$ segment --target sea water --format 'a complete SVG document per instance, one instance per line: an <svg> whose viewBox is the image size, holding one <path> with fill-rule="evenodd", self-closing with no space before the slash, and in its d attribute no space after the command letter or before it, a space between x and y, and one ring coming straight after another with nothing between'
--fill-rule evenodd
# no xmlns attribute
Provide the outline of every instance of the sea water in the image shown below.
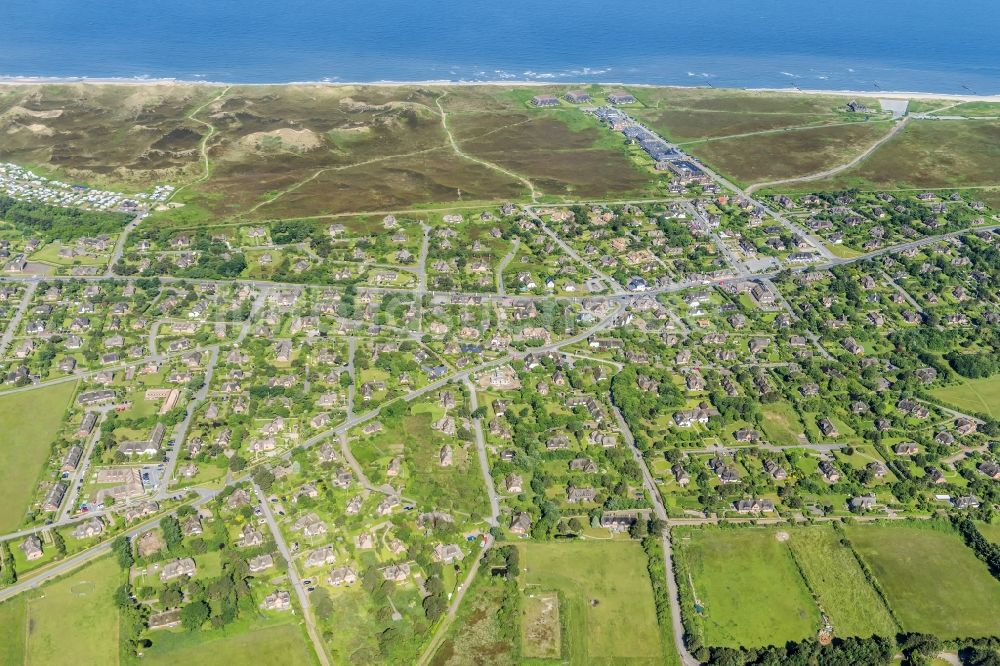
<svg viewBox="0 0 1000 666"><path fill-rule="evenodd" d="M798 87L806 89L892 90L1000 94L1000 4L994 0L731 0L409 0L4 0L0 8L0 77L168 78L253 83L304 81L463 81L614 82L732 87Z"/></svg>

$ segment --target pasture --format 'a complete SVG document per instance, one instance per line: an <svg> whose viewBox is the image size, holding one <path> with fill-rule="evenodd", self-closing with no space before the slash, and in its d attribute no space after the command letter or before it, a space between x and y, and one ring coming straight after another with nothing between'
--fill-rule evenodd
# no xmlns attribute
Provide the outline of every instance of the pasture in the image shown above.
<svg viewBox="0 0 1000 666"><path fill-rule="evenodd" d="M788 544L777 539L775 529L720 530L716 529L677 529L674 540L678 557L683 558L692 579L678 583L692 587L694 599L704 610L694 618L703 630L703 640L706 645L721 647L755 647L778 645L815 636L820 627L820 616L803 579L795 565Z"/></svg>
<svg viewBox="0 0 1000 666"><path fill-rule="evenodd" d="M651 587L646 568L646 558L639 543L624 541L564 541L555 543L525 543L519 545L524 600L551 598L551 593L558 593L558 612L562 630L560 660L569 664L612 663L626 660L633 664L660 664L663 658ZM536 654L551 642L527 644L529 633L522 633L525 654ZM542 616L547 626L551 626L549 617Z"/></svg>
<svg viewBox="0 0 1000 666"><path fill-rule="evenodd" d="M927 633L943 638L991 636L997 633L1000 614L1000 583L990 575L986 567L964 544L957 534L912 526L857 526L846 529L852 544L874 573L904 631Z"/></svg>
<svg viewBox="0 0 1000 666"><path fill-rule="evenodd" d="M840 536L832 528L824 526L791 529L788 543L809 586L826 612L833 626L835 635L840 637L853 636L867 637L872 635L893 636L899 631L888 610L876 591L869 583L850 548L842 544Z"/></svg>
<svg viewBox="0 0 1000 666"><path fill-rule="evenodd" d="M0 504L7 508L0 514L0 531L11 531L20 524L31 500L42 469L50 454L52 442L59 432L66 409L75 391L76 382L65 382L41 388L0 396Z"/></svg>

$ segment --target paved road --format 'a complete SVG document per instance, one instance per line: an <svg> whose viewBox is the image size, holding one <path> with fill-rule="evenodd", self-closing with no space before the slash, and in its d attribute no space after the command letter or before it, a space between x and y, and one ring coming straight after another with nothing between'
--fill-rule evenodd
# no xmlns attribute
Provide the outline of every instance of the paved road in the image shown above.
<svg viewBox="0 0 1000 666"><path fill-rule="evenodd" d="M818 244L817 250L825 257L824 261L799 266L783 265L777 270L758 273L739 273L702 279L690 278L663 285L646 291L642 295L653 295L681 291L688 288L726 283L733 280L750 279L757 277L774 277L784 270L800 273L810 268L819 270L861 262L886 254L895 253L974 232L995 230L1000 228L998 224L969 227L956 231L906 242L848 258L834 257L825 245L794 224L784 220L793 230L808 239L813 238ZM440 290L428 290L427 295L449 298L476 298L486 302L513 300L560 301L574 302L585 301L594 302L627 300L636 295L620 289L607 294L553 295L528 294L513 296L504 296L491 292L468 292ZM301 289L308 285L261 280L238 279L232 280L195 279L159 276L160 282L164 284L181 283L206 286L247 285L259 289L269 288ZM28 283L66 281L103 281L108 279L101 276L50 276L2 275L0 282L15 282ZM414 289L402 288L359 286L358 293L385 294L414 294ZM765 207L768 214L780 221L779 214ZM136 278L114 278L120 282L134 282Z"/></svg>
<svg viewBox="0 0 1000 666"><path fill-rule="evenodd" d="M112 538L97 545L58 562L43 572L34 575L13 585L0 589L0 603L21 593L39 587L50 579L66 574L94 559L111 551ZM129 538L133 538L157 525L164 515L174 515L175 511L168 514L159 515L155 518L141 523L115 536L125 536ZM189 504L197 508L215 496L216 492L202 492L200 498ZM54 524L35 529L32 532L53 528ZM86 519L96 514L89 514Z"/></svg>
<svg viewBox="0 0 1000 666"><path fill-rule="evenodd" d="M8 349L32 300L34 294L37 289L38 282L29 282L22 297L17 309L3 334L0 338L0 359L5 357Z"/></svg>
<svg viewBox="0 0 1000 666"><path fill-rule="evenodd" d="M479 461L491 508L491 514L488 521L491 526L497 526L500 513L499 503L495 489L495 483L489 467L481 418L472 418L475 438ZM475 412L478 408L478 398L475 386L466 378L465 384L470 393L470 401L471 411Z"/></svg>
<svg viewBox="0 0 1000 666"><path fill-rule="evenodd" d="M104 274L105 277L112 277L115 266L122 257L128 236L135 228L146 216L147 212L140 212L126 225L118 237L113 251Z"/></svg>
<svg viewBox="0 0 1000 666"><path fill-rule="evenodd" d="M519 249L520 239L516 237L512 242L511 250L503 257L498 266L495 279L496 283L496 289L499 296L506 295L503 277L506 268L516 255Z"/></svg>
<svg viewBox="0 0 1000 666"><path fill-rule="evenodd" d="M422 231L422 239L417 268L418 286L416 290L418 297L427 292L427 275L426 264L429 251L429 244L431 228L425 221L420 223Z"/></svg>
<svg viewBox="0 0 1000 666"><path fill-rule="evenodd" d="M161 499L169 494L169 489L174 475L181 450L183 446L195 412L199 405L206 399L219 355L219 346L209 347L209 358L205 372L205 380L203 385L188 402L185 418L175 427L173 438L173 444L168 453L167 460L156 497Z"/></svg>
<svg viewBox="0 0 1000 666"><path fill-rule="evenodd" d="M253 488L280 553L285 559L288 564L287 572L289 580L298 598L303 614L307 632L311 640L318 659L323 666L330 666L330 662L325 648L316 629L313 615L307 591L299 576L289 549L272 511L270 505L260 487L254 481Z"/></svg>
<svg viewBox="0 0 1000 666"><path fill-rule="evenodd" d="M683 666L698 666L699 662L687 649L684 639L684 630L682 622L679 595L672 562L672 546L669 530L665 530L661 536L661 540L670 605L671 623L675 646ZM641 470L647 493L652 501L654 514L660 520L667 522L667 514L657 487L640 450L636 447L634 437L627 423L617 406L612 405L612 409L619 427Z"/></svg>
<svg viewBox="0 0 1000 666"><path fill-rule="evenodd" d="M59 518L64 521L71 517L76 507L78 494L91 464L91 457L95 444L100 440L102 432L102 425L106 415L113 407L109 405L99 407L93 411L100 413L99 419L85 445L78 467L67 480L69 487Z"/></svg>

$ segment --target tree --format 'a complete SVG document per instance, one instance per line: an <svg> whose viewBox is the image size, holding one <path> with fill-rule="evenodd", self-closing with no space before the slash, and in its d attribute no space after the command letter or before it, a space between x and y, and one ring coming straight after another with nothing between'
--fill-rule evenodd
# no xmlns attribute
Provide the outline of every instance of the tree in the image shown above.
<svg viewBox="0 0 1000 666"><path fill-rule="evenodd" d="M189 631L199 630L208 619L210 614L210 608L206 602L200 600L188 604L181 609L181 622L183 627Z"/></svg>
<svg viewBox="0 0 1000 666"><path fill-rule="evenodd" d="M126 536L119 536L112 542L112 550L121 569L129 569L134 563L134 558L130 541Z"/></svg>
<svg viewBox="0 0 1000 666"><path fill-rule="evenodd" d="M52 535L53 545L57 552L61 556L65 556L67 551L64 537L62 535L60 532L53 530Z"/></svg>
<svg viewBox="0 0 1000 666"><path fill-rule="evenodd" d="M436 621L444 612L446 608L446 603L443 595L429 595L423 599L422 605L424 609L427 619L432 622Z"/></svg>
<svg viewBox="0 0 1000 666"><path fill-rule="evenodd" d="M177 550L181 545L183 536L180 524L176 517L172 516L166 516L160 522L160 526L167 549L172 552Z"/></svg>
<svg viewBox="0 0 1000 666"><path fill-rule="evenodd" d="M253 473L253 479L264 493L269 492L275 479L274 474L268 469L264 467L258 467Z"/></svg>

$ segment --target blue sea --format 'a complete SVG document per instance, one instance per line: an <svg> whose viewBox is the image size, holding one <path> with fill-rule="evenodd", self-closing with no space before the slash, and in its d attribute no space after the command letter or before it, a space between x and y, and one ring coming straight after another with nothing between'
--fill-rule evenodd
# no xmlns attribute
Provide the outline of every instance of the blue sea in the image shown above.
<svg viewBox="0 0 1000 666"><path fill-rule="evenodd" d="M892 90L1000 94L1000 4L995 0L705 0L691 2L658 0L162 0L4 0L0 9L0 77L164 78L249 83L308 81L464 81L613 82L734 87L797 87L808 89Z"/></svg>

